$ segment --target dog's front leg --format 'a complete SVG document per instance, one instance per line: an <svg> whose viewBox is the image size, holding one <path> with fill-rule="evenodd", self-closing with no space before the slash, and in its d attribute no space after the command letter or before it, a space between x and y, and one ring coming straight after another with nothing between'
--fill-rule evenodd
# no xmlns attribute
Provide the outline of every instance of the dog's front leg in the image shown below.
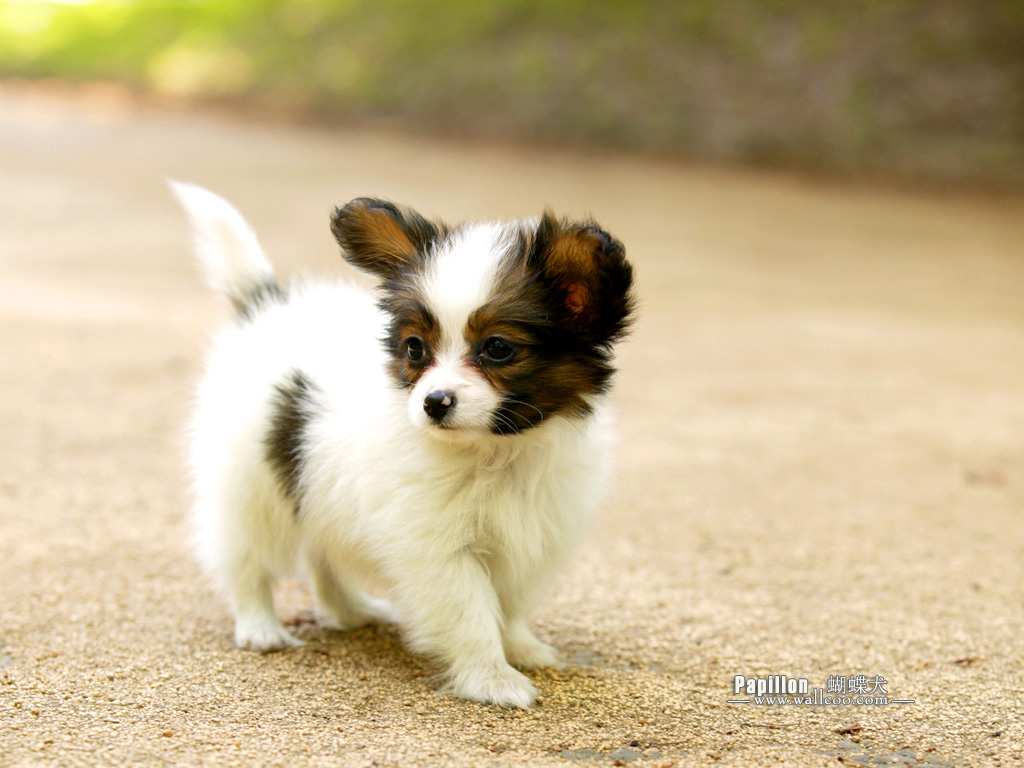
<svg viewBox="0 0 1024 768"><path fill-rule="evenodd" d="M467 699L509 707L530 708L537 695L536 689L525 676L507 663L502 642L500 603L490 581L488 571L477 554L465 548L439 560L421 561L398 582L398 599L410 642L414 649L439 660L444 664L447 680L445 691Z"/></svg>
<svg viewBox="0 0 1024 768"><path fill-rule="evenodd" d="M544 589L552 579L553 571L550 562L539 561L530 564L533 568L517 567L513 564L499 561L492 566L492 580L498 593L504 618L502 627L503 643L507 660L513 665L521 669L540 669L560 666L559 654L556 649L535 637L529 627L529 615Z"/></svg>

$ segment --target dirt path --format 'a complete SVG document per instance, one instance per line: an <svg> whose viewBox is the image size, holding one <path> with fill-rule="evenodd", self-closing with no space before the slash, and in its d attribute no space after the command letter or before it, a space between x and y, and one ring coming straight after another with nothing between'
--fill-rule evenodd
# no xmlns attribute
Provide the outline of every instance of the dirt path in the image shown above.
<svg viewBox="0 0 1024 768"><path fill-rule="evenodd" d="M945 200L615 159L425 143L365 133L329 133L134 109L115 102L48 99L0 91L0 765L114 765L674 765L838 764L1018 765L1024 758L1024 208L1020 201ZM308 596L298 585L282 591L280 609L310 642L303 650L261 657L231 649L229 616L202 579L187 549L180 432L207 333L228 312L200 287L189 260L184 219L161 182L164 175L204 183L239 204L282 270L341 270L326 224L329 206L360 194L383 194L450 219L534 215L546 204L571 215L590 213L625 241L641 275L642 322L621 356L619 489L606 515L536 619L541 636L562 648L570 662L562 671L534 675L543 703L531 712L502 711L437 695L425 664L405 652L390 628L326 635L307 622ZM815 689L832 677L882 676L889 696L917 703L885 706L775 706L728 703L736 675L805 677Z"/></svg>

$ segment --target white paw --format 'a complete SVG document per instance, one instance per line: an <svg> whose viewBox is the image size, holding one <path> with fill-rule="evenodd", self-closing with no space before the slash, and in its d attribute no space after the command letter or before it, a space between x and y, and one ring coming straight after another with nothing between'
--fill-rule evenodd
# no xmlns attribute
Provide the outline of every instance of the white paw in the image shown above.
<svg viewBox="0 0 1024 768"><path fill-rule="evenodd" d="M560 656L556 648L531 636L524 638L519 638L514 642L508 642L506 646L506 656L509 663L520 669L530 670L556 667L561 666Z"/></svg>
<svg viewBox="0 0 1024 768"><path fill-rule="evenodd" d="M302 646L303 642L292 635L279 624L259 624L249 625L237 624L235 632L235 644L238 648L264 653Z"/></svg>
<svg viewBox="0 0 1024 768"><path fill-rule="evenodd" d="M443 691L459 697L487 704L494 704L504 707L531 708L538 694L537 690L525 676L509 665L486 672L461 672L453 677Z"/></svg>
<svg viewBox="0 0 1024 768"><path fill-rule="evenodd" d="M397 624L400 620L400 615L396 606L388 600L369 596L364 596L364 606L373 623L382 624Z"/></svg>
<svg viewBox="0 0 1024 768"><path fill-rule="evenodd" d="M319 606L316 613L318 624L325 628L338 631L349 631L370 624L393 624L398 622L396 609L388 600L367 596L362 596L358 610L347 609L343 611L327 606Z"/></svg>
<svg viewBox="0 0 1024 768"><path fill-rule="evenodd" d="M362 615L348 614L343 617L339 616L334 612L330 612L323 609L319 609L315 612L317 624L324 629L345 632L367 625L371 620L368 616Z"/></svg>

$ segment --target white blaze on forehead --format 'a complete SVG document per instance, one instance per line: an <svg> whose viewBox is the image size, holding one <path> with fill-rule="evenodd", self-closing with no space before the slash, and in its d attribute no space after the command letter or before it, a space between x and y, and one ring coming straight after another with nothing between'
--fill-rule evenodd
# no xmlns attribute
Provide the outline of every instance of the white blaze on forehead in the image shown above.
<svg viewBox="0 0 1024 768"><path fill-rule="evenodd" d="M429 268L422 279L422 289L428 305L441 325L445 349L437 352L461 356L465 345L463 333L470 315L487 300L492 291L499 262L507 247L504 228L496 224L480 224L469 226L458 232L435 253Z"/></svg>

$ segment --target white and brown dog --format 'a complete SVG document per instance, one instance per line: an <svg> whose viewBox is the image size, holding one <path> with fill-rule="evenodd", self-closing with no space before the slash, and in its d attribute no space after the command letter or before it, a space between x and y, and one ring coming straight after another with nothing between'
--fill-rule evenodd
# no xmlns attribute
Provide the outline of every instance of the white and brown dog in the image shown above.
<svg viewBox="0 0 1024 768"><path fill-rule="evenodd" d="M279 285L250 227L228 202L197 186L172 184L191 219L205 281L231 298L239 318L217 338L199 393L192 434L191 459L197 497L194 517L200 553L234 608L237 646L266 652L300 644L275 617L271 590L276 578L302 563L308 570L320 622L343 630L377 620L398 620L410 647L442 664L449 692L461 697L505 706L530 707L538 692L520 671L557 664L556 651L531 634L528 615L605 495L612 438L607 399L613 372L612 345L625 334L633 310L632 271L620 242L591 222L571 223L546 214L537 221L446 226L388 202L360 197L334 212L330 226L347 262L379 279L376 296L344 284ZM388 586L391 603L365 595L360 586L368 579Z"/></svg>

